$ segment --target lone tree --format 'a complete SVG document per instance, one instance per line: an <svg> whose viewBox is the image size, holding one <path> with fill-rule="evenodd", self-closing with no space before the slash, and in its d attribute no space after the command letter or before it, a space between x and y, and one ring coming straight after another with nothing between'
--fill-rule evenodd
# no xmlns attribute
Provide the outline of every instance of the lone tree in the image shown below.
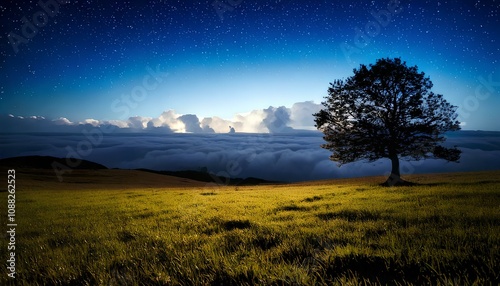
<svg viewBox="0 0 500 286"><path fill-rule="evenodd" d="M326 143L320 146L333 152L329 159L336 161L339 165L364 159L370 162L383 158L390 158L392 165L391 174L384 185L390 186L408 184L400 176L400 159L415 160L430 158L440 158L449 161L458 162L461 152L457 147L449 148L439 145L445 141L444 132L460 130L455 107L446 101L441 94L436 94L431 91L433 84L423 72L418 72L418 66L409 67L400 58L390 59L380 59L373 65L360 65L359 69L354 69L354 75L344 80L337 80L330 84L326 101L321 103L326 107L314 115L317 128L323 132Z"/></svg>

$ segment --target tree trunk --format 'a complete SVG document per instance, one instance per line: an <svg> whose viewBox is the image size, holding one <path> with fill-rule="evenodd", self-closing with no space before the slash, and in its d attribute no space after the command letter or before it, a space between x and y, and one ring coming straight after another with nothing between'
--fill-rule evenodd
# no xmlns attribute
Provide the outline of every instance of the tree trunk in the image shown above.
<svg viewBox="0 0 500 286"><path fill-rule="evenodd" d="M389 159L391 160L392 168L390 176L388 177L386 181L383 185L388 186L402 185L404 182L401 178L400 173L400 166L399 159L397 155L391 155Z"/></svg>
<svg viewBox="0 0 500 286"><path fill-rule="evenodd" d="M392 164L391 177L400 180L400 164L399 159L397 155L394 155L393 157L392 155L390 159Z"/></svg>

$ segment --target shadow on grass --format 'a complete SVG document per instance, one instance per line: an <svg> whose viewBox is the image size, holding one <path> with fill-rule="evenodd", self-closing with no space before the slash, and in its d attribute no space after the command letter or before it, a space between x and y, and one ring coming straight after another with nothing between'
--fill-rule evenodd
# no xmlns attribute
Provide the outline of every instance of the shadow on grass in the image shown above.
<svg viewBox="0 0 500 286"><path fill-rule="evenodd" d="M312 196L314 197L309 197L304 199L303 201L306 202L312 202L321 200L323 198L320 196Z"/></svg>
<svg viewBox="0 0 500 286"><path fill-rule="evenodd" d="M423 183L419 183L406 181L402 180L400 183L392 184L391 183L387 181L383 183L379 184L379 186L389 187L408 186L426 186L430 187L449 186L455 185L464 186L476 186L481 185L496 184L500 183L500 180L486 180L474 182L452 182L454 181L447 182L441 182Z"/></svg>
<svg viewBox="0 0 500 286"><path fill-rule="evenodd" d="M393 180L389 178L385 182L380 184L380 186L385 187L391 187L410 186L417 186L420 184L412 182L411 182L401 179L397 180Z"/></svg>
<svg viewBox="0 0 500 286"><path fill-rule="evenodd" d="M128 231L121 231L119 232L118 233L118 240L122 242L127 243L136 239L136 236L132 233Z"/></svg>
<svg viewBox="0 0 500 286"><path fill-rule="evenodd" d="M209 235L211 235L222 232L226 228L224 227L225 221L223 220L219 217L213 217L205 221L205 223L200 226L199 227L199 231L204 234Z"/></svg>
<svg viewBox="0 0 500 286"><path fill-rule="evenodd" d="M477 279L485 279L478 281L487 282L488 280L488 285L497 285L500 281L500 277L492 267L486 267L478 258L471 257L459 260L447 261L440 261L434 266L428 263L420 261L409 261L403 257L399 258L386 258L356 254L351 254L343 257L334 257L325 262L315 274L320 278L328 277L332 282L341 277L346 277L357 278L366 281L376 282L385 285L404 284L411 283L417 285L425 285L448 284L451 280L458 285L468 284L468 281L473 281Z"/></svg>
<svg viewBox="0 0 500 286"><path fill-rule="evenodd" d="M229 221L225 221L222 223L222 227L226 230L231 231L229 230L240 229L246 229L251 227L252 225L249 220L227 220Z"/></svg>
<svg viewBox="0 0 500 286"><path fill-rule="evenodd" d="M310 207L300 206L298 206L294 204L289 204L291 205L286 205L275 208L275 212L282 211L309 211L310 209Z"/></svg>
<svg viewBox="0 0 500 286"><path fill-rule="evenodd" d="M203 192L205 193L200 193L200 195L205 196L213 196L217 194L214 192Z"/></svg>
<svg viewBox="0 0 500 286"><path fill-rule="evenodd" d="M340 210L342 211L332 212L320 213L315 215L322 220L342 219L349 221L366 221L377 220L381 217L379 213L366 210Z"/></svg>

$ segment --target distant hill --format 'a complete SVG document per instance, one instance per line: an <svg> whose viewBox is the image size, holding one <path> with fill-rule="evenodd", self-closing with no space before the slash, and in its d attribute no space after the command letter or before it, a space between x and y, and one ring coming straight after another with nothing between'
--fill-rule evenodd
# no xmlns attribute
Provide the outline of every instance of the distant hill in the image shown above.
<svg viewBox="0 0 500 286"><path fill-rule="evenodd" d="M184 171L159 171L147 169L136 169L142 171L165 175L180 177L198 181L207 182L207 183L212 182L223 185L235 185L241 186L250 185L273 184L279 184L283 182L272 181L256 178L251 177L245 178L230 178L221 176L217 176L213 174L206 172L190 170Z"/></svg>
<svg viewBox="0 0 500 286"><path fill-rule="evenodd" d="M137 169L137 171L147 172L156 174L176 177L195 181L208 183L213 182L220 185L244 186L249 185L278 184L282 182L269 181L257 178L229 178L221 176L216 176L207 172L199 171L193 171L189 170L185 171L158 171L147 169ZM0 168L17 169L29 169L52 170L53 168L52 164L55 162L65 165L67 165L65 158L60 158L49 156L21 156L19 157L15 157L0 159ZM88 160L81 160L80 164L70 170L104 170L109 169L105 166Z"/></svg>
<svg viewBox="0 0 500 286"><path fill-rule="evenodd" d="M11 168L21 168L44 169L53 169L52 163L57 162L63 165L67 165L65 158L60 158L49 156L18 156L20 157L15 157L0 159L0 167ZM70 169L94 170L109 169L105 166L97 163L81 159L80 164Z"/></svg>

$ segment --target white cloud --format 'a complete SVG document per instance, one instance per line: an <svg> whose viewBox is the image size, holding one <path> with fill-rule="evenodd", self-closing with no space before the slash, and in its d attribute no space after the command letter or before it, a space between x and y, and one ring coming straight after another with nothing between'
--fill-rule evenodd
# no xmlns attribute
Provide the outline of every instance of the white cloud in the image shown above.
<svg viewBox="0 0 500 286"><path fill-rule="evenodd" d="M62 117L59 118L54 120L53 119L54 124L59 125L73 125L73 124L69 119Z"/></svg>
<svg viewBox="0 0 500 286"><path fill-rule="evenodd" d="M121 120L111 120L107 121L97 121L99 122L98 125L94 125L96 126L105 125L110 125L115 126L119 128L129 128L129 126L128 122Z"/></svg>
<svg viewBox="0 0 500 286"><path fill-rule="evenodd" d="M96 126L102 125L100 124L102 123L98 120L94 119L86 119L82 122L79 123L82 124L89 124L95 127Z"/></svg>
<svg viewBox="0 0 500 286"><path fill-rule="evenodd" d="M163 127L167 126L168 127L175 132L183 133L186 132L186 128L184 123L180 120L177 118L181 116L180 115L175 113L175 111L171 110L169 110L164 112L157 118L152 119L152 126L157 127Z"/></svg>
<svg viewBox="0 0 500 286"><path fill-rule="evenodd" d="M45 120L45 117L41 116L30 116L27 118L31 119L38 120Z"/></svg>
<svg viewBox="0 0 500 286"><path fill-rule="evenodd" d="M142 130L143 129L147 128L147 123L152 119L147 117L133 116L135 117L130 117L128 120L128 124L129 128Z"/></svg>
<svg viewBox="0 0 500 286"><path fill-rule="evenodd" d="M204 125L205 129L201 128L200 122L197 116L192 114L187 114L185 115L179 116L178 119L179 120L184 123L185 127L185 131L189 133L202 133L205 131L203 130L209 131L211 127L205 126Z"/></svg>
<svg viewBox="0 0 500 286"><path fill-rule="evenodd" d="M201 125L204 126L208 126L213 129L215 133L228 133L230 130L229 126L232 126L234 123L231 121L223 119L219 117L214 116L214 117L203 118L201 121Z"/></svg>
<svg viewBox="0 0 500 286"><path fill-rule="evenodd" d="M243 114L238 114L234 116L232 125L235 129L236 132L255 133L266 133L270 131L263 125L263 121L266 117L264 110L254 110L250 112Z"/></svg>
<svg viewBox="0 0 500 286"><path fill-rule="evenodd" d="M313 114L319 112L323 106L321 104L317 104L311 101L307 101L305 102L300 102L296 103L291 107L290 116L291 123L290 126L296 129L315 129L314 124L314 118Z"/></svg>
<svg viewBox="0 0 500 286"><path fill-rule="evenodd" d="M228 133L233 131L241 133L287 133L302 129L314 130L312 113L317 112L320 105L309 101L296 103L291 108L283 107L269 107L265 109L255 110L245 113L236 114L231 120L223 119L217 116L200 119L194 114L178 114L173 110L165 111L156 118L138 116L134 116L124 120L100 120L89 118L77 123L63 117L52 120L39 116L31 116L26 118L21 116L16 117L11 114L4 117L0 116L0 127L4 127L8 130L21 130L15 126L23 126L22 131L31 132L78 132L83 128L104 126L109 125L117 127L116 132L141 132L148 131L186 133Z"/></svg>

